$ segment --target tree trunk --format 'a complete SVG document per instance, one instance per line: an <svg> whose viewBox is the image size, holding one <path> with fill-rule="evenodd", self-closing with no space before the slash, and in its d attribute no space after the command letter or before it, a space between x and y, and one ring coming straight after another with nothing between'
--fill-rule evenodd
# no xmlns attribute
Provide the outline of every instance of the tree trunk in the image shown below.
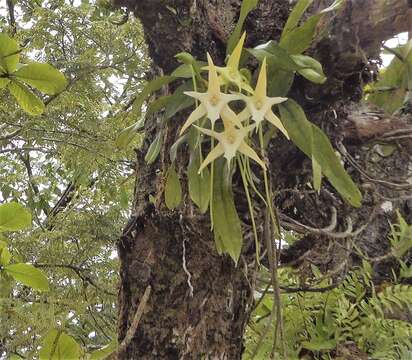
<svg viewBox="0 0 412 360"><path fill-rule="evenodd" d="M136 182L134 213L119 242L121 285L119 295L119 343L124 340L128 331L132 338L117 355L122 359L240 359L243 351L242 338L253 303L253 268L249 266L255 250L245 245L238 267L227 257L217 254L207 217L199 215L193 208L188 197L178 211L167 211L162 198L165 174L169 164L168 150L177 137L177 130L186 118L180 114L167 124L163 148L157 162L150 166L144 163L144 154L162 123L155 117L145 124L146 139L142 149L137 151ZM356 156L362 168L369 160L362 145L373 138L382 137L388 130L409 128L408 121L396 119L386 128L368 133L360 119L375 118L368 109L362 110L352 103L360 100L361 87L369 75L368 58L379 55L380 41L406 29L412 17L409 1L394 0L383 2L366 0L348 2L332 23L329 36L315 44L310 51L324 66L329 81L322 88L296 79L290 95L303 105L310 119L323 127L340 151ZM326 183L320 195L303 196L305 185L310 180L309 163L293 145L277 137L269 149L270 171L275 181L274 189L295 189L289 193L280 191L275 203L280 210L283 226L308 233L303 239L282 254L282 261L296 264L309 260L321 264L324 271L331 271L344 260L346 268L360 259L348 256L334 236L345 227L348 218L357 230L364 225L363 232L348 234L371 256L382 254L389 225L382 219L393 216L380 208L384 198L397 197L392 206L405 209L405 201L399 195L399 189L387 188L381 183L368 179L345 157L347 168L362 188L365 198L362 209L355 210L345 204ZM241 0L184 0L164 1L116 0L117 5L126 6L140 18L145 32L155 72L170 73L177 65L173 55L186 50L203 61L208 51L220 66L224 61L226 44L239 16ZM246 20L247 46L254 46L278 37L290 11L289 0L262 0ZM330 206L337 210L338 220L333 232L316 232L300 227L304 223L318 229L327 226ZM393 172L401 178L407 175L403 161L409 161L407 153L402 152L391 165ZM149 287L150 293L137 328L132 326L135 314L145 292ZM329 5L330 1L315 1L312 12ZM189 158L180 152L178 162L182 167Z"/></svg>

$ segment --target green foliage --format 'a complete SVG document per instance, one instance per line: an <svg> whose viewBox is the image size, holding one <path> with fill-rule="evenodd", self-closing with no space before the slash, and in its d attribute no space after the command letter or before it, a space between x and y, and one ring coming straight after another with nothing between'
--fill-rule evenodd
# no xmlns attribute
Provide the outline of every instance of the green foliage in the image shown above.
<svg viewBox="0 0 412 360"><path fill-rule="evenodd" d="M33 265L28 272L17 275L25 277L22 282L15 281L8 272L1 270L0 291L0 357L11 357L16 353L25 358L38 358L40 346L50 329L58 326L61 331L75 340L81 350L80 354L85 357L116 339L116 288L118 281L118 260L116 254L116 240L129 215L129 201L133 193L133 147L139 145L142 136L133 136L127 148L118 149L116 145L117 133L139 120L132 110L134 96L145 87L145 72L148 67L141 28L138 22L132 19L120 26L110 22L123 14L84 2L77 7L60 0L42 1L28 1L15 3L17 30L12 40L21 46L13 49L19 53L10 57L23 64L9 69L14 75L5 77L4 61L0 65L0 88L11 78L37 96L39 109L46 105L47 111L34 118L18 106L7 88L0 89L0 199L2 204L19 203L31 213L32 225L16 232L9 227L0 240L0 259L2 266ZM38 291L30 287L33 278L29 276L32 269L42 272L48 280L49 291ZM0 50L4 52L6 23L0 12L1 31ZM34 277L41 287L46 288L43 276ZM28 100L26 108L34 109ZM63 83L61 72L68 81Z"/></svg>
<svg viewBox="0 0 412 360"><path fill-rule="evenodd" d="M292 140L308 157L314 157L319 165L323 174L328 178L331 183L336 189L352 206L359 207L361 204L361 194L357 187L354 183L341 164L340 160L336 155L328 139L321 129L309 122L300 106L290 98L286 103L280 104L280 110L283 123L288 131Z"/></svg>
<svg viewBox="0 0 412 360"><path fill-rule="evenodd" d="M21 82L23 82L37 89L46 94L54 95L62 91L67 85L64 75L49 64L33 63L26 65L19 64L20 51L17 41L2 33L0 36L0 41L3 45L0 45L0 76L3 80L0 84L0 88L7 87L23 110L29 114L34 116L42 114L46 108L40 98Z"/></svg>
<svg viewBox="0 0 412 360"><path fill-rule="evenodd" d="M24 229L31 226L31 214L21 205L15 202L11 202L9 203L0 205L0 232L7 231L16 231Z"/></svg>
<svg viewBox="0 0 412 360"><path fill-rule="evenodd" d="M180 182L174 164L172 164L169 169L166 180L165 191L165 201L166 205L169 209L173 209L179 206L181 202L182 196L182 190Z"/></svg>
<svg viewBox="0 0 412 360"><path fill-rule="evenodd" d="M44 339L39 355L40 360L76 360L80 358L81 349L74 339L70 336L66 334L62 331L57 329L52 329L47 335Z"/></svg>
<svg viewBox="0 0 412 360"><path fill-rule="evenodd" d="M373 283L374 273L372 264L364 260L362 264L346 275L344 279L329 290L324 290L333 283L331 277L320 273L319 269L313 266L311 280L319 291L313 292L303 290L284 294L281 296L285 335L284 339L287 349L288 359L301 359L304 353L309 359L325 359L336 358L337 349L347 348L349 358L356 358L360 353L373 359L403 360L412 347L412 324L406 319L411 310L412 287L398 282L395 277L392 282L386 282L377 287ZM253 314L246 337L246 351L244 359L250 359L268 323L273 304L273 296L264 292L265 283L261 283L257 290L263 296ZM307 287L307 284L301 284L299 276L294 269L282 268L279 273L282 285L294 288ZM265 359L270 355L274 339L272 330L261 344L254 359ZM392 232L389 239L394 247L395 245L391 239L399 233L399 228L411 227L399 215L398 224L392 225ZM282 359L280 339L274 352ZM260 275L263 280L268 278L268 272L263 270ZM272 321L269 325L273 331L276 322ZM408 250L412 248L410 243Z"/></svg>
<svg viewBox="0 0 412 360"><path fill-rule="evenodd" d="M366 86L366 100L371 103L382 108L388 113L392 114L410 100L410 94L412 87L412 39L406 44L390 52L396 56L387 67L387 68L380 72L378 79L375 83Z"/></svg>
<svg viewBox="0 0 412 360"><path fill-rule="evenodd" d="M49 291L48 281L46 277L42 272L31 265L22 263L18 263L5 266L3 270L5 273L11 276L17 281L36 290L43 291Z"/></svg>

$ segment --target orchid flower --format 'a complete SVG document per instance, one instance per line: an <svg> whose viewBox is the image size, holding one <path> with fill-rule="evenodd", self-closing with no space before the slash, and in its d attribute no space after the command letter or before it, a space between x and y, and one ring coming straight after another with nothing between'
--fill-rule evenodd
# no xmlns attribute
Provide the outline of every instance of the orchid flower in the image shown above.
<svg viewBox="0 0 412 360"><path fill-rule="evenodd" d="M217 70L222 77L225 84L232 83L236 84L239 90L243 89L249 92L249 93L253 93L253 90L248 83L244 76L240 73L239 68L240 59L246 35L244 32L235 48L230 56L226 67L217 67Z"/></svg>
<svg viewBox="0 0 412 360"><path fill-rule="evenodd" d="M236 155L239 152L249 157L257 162L266 171L266 167L264 163L258 156L254 150L244 141L250 131L255 128L255 124L244 127L241 124L235 113L227 107L221 114L224 126L224 131L220 133L215 131L195 126L199 131L218 140L218 143L210 152L199 168L199 173L209 164L222 155L226 158L229 166L230 166L231 161ZM240 126L237 129L235 125Z"/></svg>
<svg viewBox="0 0 412 360"><path fill-rule="evenodd" d="M287 100L287 98L279 97L267 97L267 81L266 62L266 58L264 58L260 71L256 87L253 96L244 96L242 97L246 104L245 108L239 115L240 120L243 121L247 119L251 116L255 123L257 128L259 127L261 122L265 119L277 128L289 139L289 135L278 117L273 113L272 108L273 105L278 104Z"/></svg>
<svg viewBox="0 0 412 360"><path fill-rule="evenodd" d="M191 91L184 92L185 94L194 98L200 101L199 105L191 114L181 129L180 134L181 134L196 121L205 115L209 118L212 123L212 128L214 128L214 124L220 117L222 111L230 101L238 100L240 99L240 95L222 93L220 90L220 86L216 68L209 54L207 54L209 75L208 88L207 93L202 93Z"/></svg>

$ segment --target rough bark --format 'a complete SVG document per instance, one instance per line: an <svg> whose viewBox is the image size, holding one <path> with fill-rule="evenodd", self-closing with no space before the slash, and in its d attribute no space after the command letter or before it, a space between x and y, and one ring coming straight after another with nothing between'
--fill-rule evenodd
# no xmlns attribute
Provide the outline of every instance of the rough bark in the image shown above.
<svg viewBox="0 0 412 360"><path fill-rule="evenodd" d="M305 184L310 180L310 164L294 146L281 139L275 139L268 150L272 177L277 181L272 185L279 191L275 201L281 213L283 226L307 233L303 239L282 254L282 261L303 268L314 261L326 272L336 270L336 276L342 276L358 258L350 256L352 239L371 257L383 254L387 245L388 219L393 219L393 212L385 212L381 205L390 198L393 208L400 208L411 217L405 197L410 191L403 180L410 176L404 164L410 161L410 142L399 142L399 151L393 156L371 163L370 156L375 150L373 140L384 139L387 132L403 129L407 134L412 125L408 117L379 122L378 130L371 132L369 122L376 118L377 114L352 103L359 101L363 81L369 77L369 59L377 56L381 41L406 29L412 17L411 5L407 0L371 1L348 1L342 13L334 19L329 33L309 51L324 64L329 79L324 87L314 86L297 78L291 93L305 108L310 119L325 129L336 147L356 158L357 165L350 155L343 156L347 169L360 185L365 198L361 209L353 209L344 203L327 183L319 196L308 190ZM146 166L143 156L161 123L154 118L146 124L146 143L137 153L137 175L134 208L134 214L119 243L119 254L121 262L121 284L119 296L119 342L125 337L145 289L150 285L152 290L133 340L118 357L124 359L197 359L202 358L241 359L242 337L253 301L251 269L242 263L236 268L228 258L218 256L206 218L196 213L187 198L178 212L166 211L162 198L165 171L168 165L168 151L185 116L176 116L167 126L162 154L154 166ZM224 62L226 42L237 21L241 0L189 0L161 1L118 0L117 5L126 6L140 18L144 28L154 66L167 74L177 65L173 57L177 52L188 51L202 60L208 50L219 63ZM289 0L261 0L246 22L248 36L247 45L255 45L278 37L289 12ZM388 168L397 178L396 187L381 182L382 168ZM329 224L331 206L337 210L338 220L333 231L315 231ZM363 228L362 232L336 237L346 229L349 218L355 229ZM254 249L245 245L243 255L246 265L253 257ZM326 1L317 1L312 11L331 3ZM177 159L180 165L186 164L187 157L182 152ZM240 196L239 209L244 208ZM156 201L149 201L150 194Z"/></svg>

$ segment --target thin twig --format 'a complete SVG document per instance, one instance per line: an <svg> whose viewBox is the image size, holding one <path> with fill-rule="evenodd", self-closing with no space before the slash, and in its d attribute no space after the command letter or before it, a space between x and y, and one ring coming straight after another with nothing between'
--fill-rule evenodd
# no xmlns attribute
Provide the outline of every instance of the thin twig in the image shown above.
<svg viewBox="0 0 412 360"><path fill-rule="evenodd" d="M131 325L127 331L126 335L121 343L118 348L117 355L118 359L122 353L123 354L126 350L133 338L137 330L140 320L142 316L151 292L151 287L149 284L146 288L144 293L141 299L137 309Z"/></svg>

